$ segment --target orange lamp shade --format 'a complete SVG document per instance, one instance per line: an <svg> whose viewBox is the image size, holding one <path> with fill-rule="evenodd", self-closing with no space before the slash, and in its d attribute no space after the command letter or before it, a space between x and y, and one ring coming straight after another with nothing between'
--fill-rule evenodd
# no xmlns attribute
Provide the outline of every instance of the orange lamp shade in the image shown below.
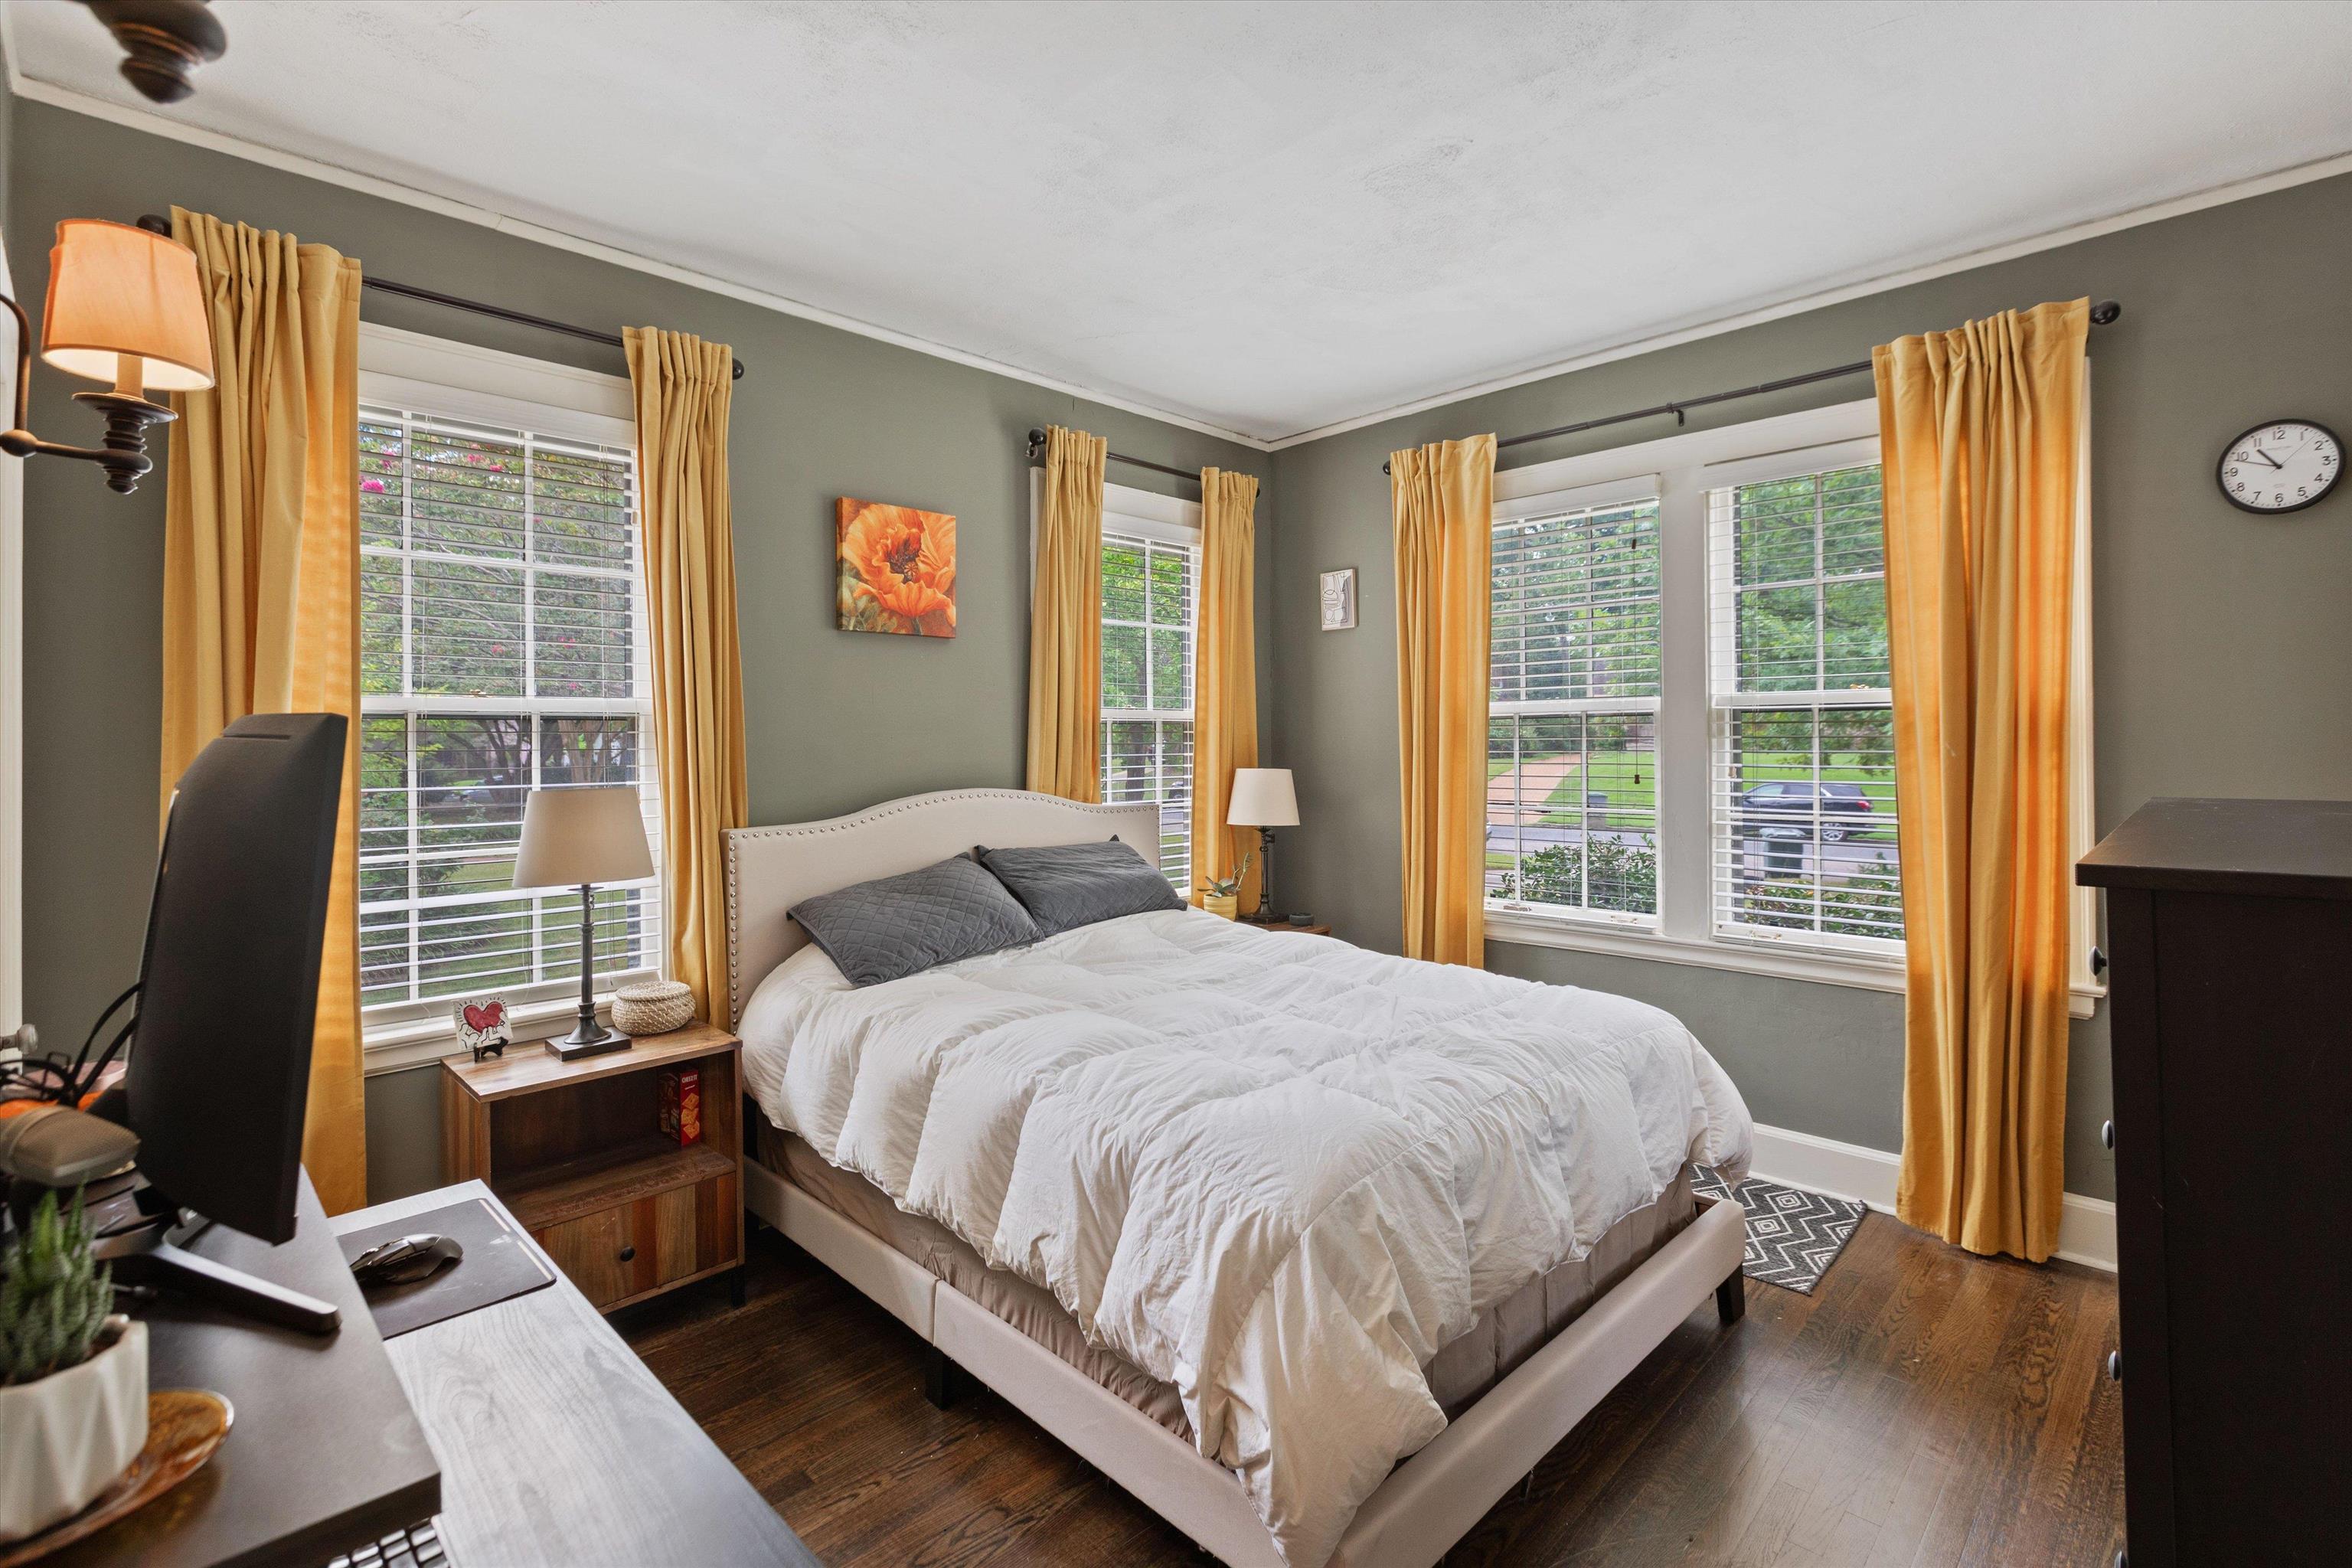
<svg viewBox="0 0 2352 1568"><path fill-rule="evenodd" d="M70 219L58 225L44 318L42 358L60 371L111 384L118 381L119 355L141 362L142 385L160 391L196 391L215 384L209 330L194 252L176 241L135 226L97 219Z"/></svg>

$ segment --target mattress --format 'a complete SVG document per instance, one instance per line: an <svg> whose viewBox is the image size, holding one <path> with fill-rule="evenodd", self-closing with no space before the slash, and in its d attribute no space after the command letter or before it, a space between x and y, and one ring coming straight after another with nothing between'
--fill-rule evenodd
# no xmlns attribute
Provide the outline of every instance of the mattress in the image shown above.
<svg viewBox="0 0 2352 1568"><path fill-rule="evenodd" d="M826 1163L804 1140L756 1118L755 1156L761 1164L946 1283L1189 1444L1194 1436L1178 1392L1105 1347L1088 1344L1083 1327L1047 1291L1009 1272L987 1267L975 1251L938 1222L906 1212L866 1178ZM1617 1221L1585 1257L1559 1265L1476 1318L1467 1331L1441 1348L1426 1370L1429 1385L1451 1421L1689 1224L1697 1209L1687 1165L1660 1198Z"/></svg>

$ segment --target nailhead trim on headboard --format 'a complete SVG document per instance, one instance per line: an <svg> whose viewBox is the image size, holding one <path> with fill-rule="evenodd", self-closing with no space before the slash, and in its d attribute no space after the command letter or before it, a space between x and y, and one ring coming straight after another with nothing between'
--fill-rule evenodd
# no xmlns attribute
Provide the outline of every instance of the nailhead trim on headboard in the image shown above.
<svg viewBox="0 0 2352 1568"><path fill-rule="evenodd" d="M740 947L740 912L739 844L750 839L814 838L865 827L895 816L957 804L989 800L1044 804L1085 816L1121 816L1134 811L1139 802L1121 805L1079 802L1027 791L982 788L937 792L891 801L847 816L809 823L726 829L724 835L730 1026L740 1025L747 1000Z"/></svg>

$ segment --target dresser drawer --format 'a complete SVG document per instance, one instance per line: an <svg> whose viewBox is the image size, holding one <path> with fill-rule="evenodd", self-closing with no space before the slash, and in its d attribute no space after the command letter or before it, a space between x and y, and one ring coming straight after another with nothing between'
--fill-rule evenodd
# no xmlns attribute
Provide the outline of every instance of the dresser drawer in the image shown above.
<svg viewBox="0 0 2352 1568"><path fill-rule="evenodd" d="M732 1175L719 1175L595 1211L533 1232L533 1237L591 1303L604 1310L652 1292L685 1278L737 1263L736 1181Z"/></svg>

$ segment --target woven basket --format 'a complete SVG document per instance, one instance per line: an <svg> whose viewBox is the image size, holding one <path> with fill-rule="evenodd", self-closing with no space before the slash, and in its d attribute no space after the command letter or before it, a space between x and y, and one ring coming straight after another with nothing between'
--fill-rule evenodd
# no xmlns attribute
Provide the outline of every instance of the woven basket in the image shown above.
<svg viewBox="0 0 2352 1568"><path fill-rule="evenodd" d="M611 1012L614 1026L632 1037L656 1035L677 1030L693 1020L695 1015L692 994L686 984L673 981L651 981L623 987L615 994Z"/></svg>

